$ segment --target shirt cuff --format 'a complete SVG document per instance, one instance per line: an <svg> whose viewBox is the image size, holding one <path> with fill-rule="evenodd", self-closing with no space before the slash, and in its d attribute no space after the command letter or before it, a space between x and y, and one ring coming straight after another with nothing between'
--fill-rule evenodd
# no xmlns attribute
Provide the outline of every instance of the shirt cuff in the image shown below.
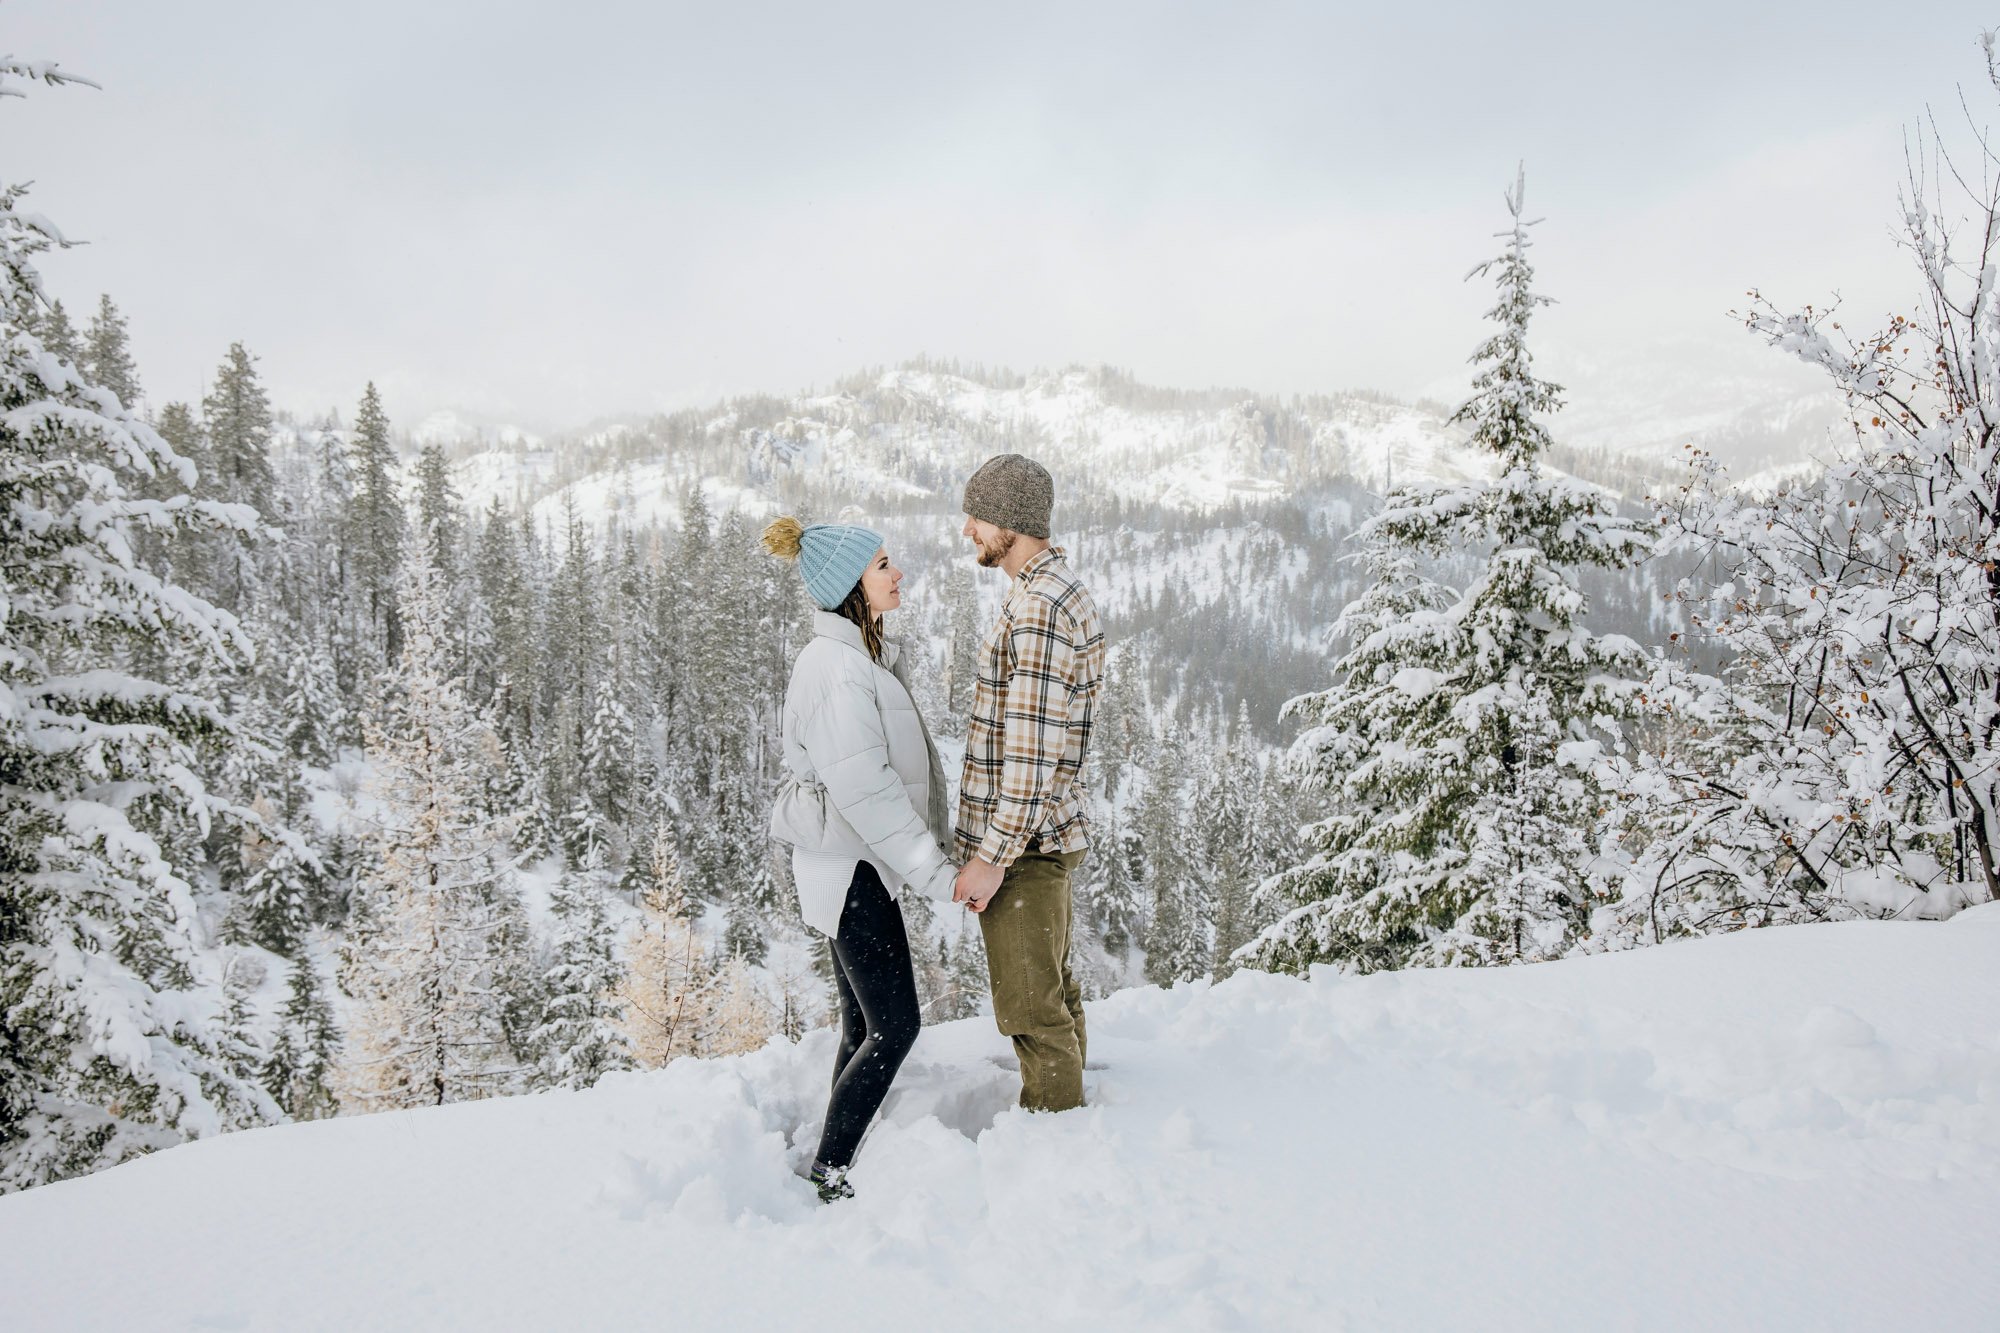
<svg viewBox="0 0 2000 1333"><path fill-rule="evenodd" d="M1004 869L1025 852L1032 835L1007 836L996 827L990 827L975 853L979 859Z"/></svg>

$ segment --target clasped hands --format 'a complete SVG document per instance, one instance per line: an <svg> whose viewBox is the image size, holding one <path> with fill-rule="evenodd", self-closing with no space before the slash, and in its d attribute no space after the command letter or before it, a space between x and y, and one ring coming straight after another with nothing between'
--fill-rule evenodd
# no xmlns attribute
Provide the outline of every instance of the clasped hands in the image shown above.
<svg viewBox="0 0 2000 1333"><path fill-rule="evenodd" d="M1005 873L1004 868L994 865L975 856L967 861L958 871L954 886L953 901L963 904L975 913L982 913L1000 887Z"/></svg>

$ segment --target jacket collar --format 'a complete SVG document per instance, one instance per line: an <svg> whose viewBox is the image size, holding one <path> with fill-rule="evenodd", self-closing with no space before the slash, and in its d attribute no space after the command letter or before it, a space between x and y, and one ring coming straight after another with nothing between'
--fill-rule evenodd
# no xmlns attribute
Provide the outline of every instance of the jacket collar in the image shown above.
<svg viewBox="0 0 2000 1333"><path fill-rule="evenodd" d="M835 612L814 610L814 628L816 635L835 640L866 656L867 652L859 627L845 617ZM881 666L893 670L900 650L897 641L884 639Z"/></svg>

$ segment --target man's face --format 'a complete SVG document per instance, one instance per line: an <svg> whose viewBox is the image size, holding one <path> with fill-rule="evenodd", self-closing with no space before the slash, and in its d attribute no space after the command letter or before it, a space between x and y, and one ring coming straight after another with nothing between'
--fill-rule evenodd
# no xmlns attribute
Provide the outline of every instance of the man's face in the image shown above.
<svg viewBox="0 0 2000 1333"><path fill-rule="evenodd" d="M995 567L1008 555L1018 537L1017 533L968 515L961 534L971 539L976 548L978 564L983 567Z"/></svg>

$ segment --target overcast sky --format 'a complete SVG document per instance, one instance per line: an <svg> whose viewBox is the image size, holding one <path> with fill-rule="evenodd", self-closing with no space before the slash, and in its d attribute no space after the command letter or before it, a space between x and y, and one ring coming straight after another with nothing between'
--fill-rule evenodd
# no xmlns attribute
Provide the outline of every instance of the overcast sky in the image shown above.
<svg viewBox="0 0 2000 1333"><path fill-rule="evenodd" d="M1282 393L1362 387L1450 396L1477 339L1489 289L1460 281L1504 221L1500 191L1525 158L1545 289L1561 301L1540 327L1550 360L1579 373L1683 357L1757 376L1769 364L1726 317L1753 283L1788 305L1842 294L1861 311L1909 300L1891 238L1904 129L1930 105L1955 115L1959 85L1982 115L1995 106L1975 37L1998 18L1973 3L1380 4L729 4L228 0L0 0L0 50L57 61L104 84L0 103L0 177L36 181L32 205L90 244L44 264L53 290L79 312L107 290L127 313L151 401L194 397L232 339L255 351L277 403L306 413L351 405L373 377L402 425L441 407L542 431L754 389L787 390L920 353L1019 367L1109 361L1158 384L1239 384Z"/></svg>

